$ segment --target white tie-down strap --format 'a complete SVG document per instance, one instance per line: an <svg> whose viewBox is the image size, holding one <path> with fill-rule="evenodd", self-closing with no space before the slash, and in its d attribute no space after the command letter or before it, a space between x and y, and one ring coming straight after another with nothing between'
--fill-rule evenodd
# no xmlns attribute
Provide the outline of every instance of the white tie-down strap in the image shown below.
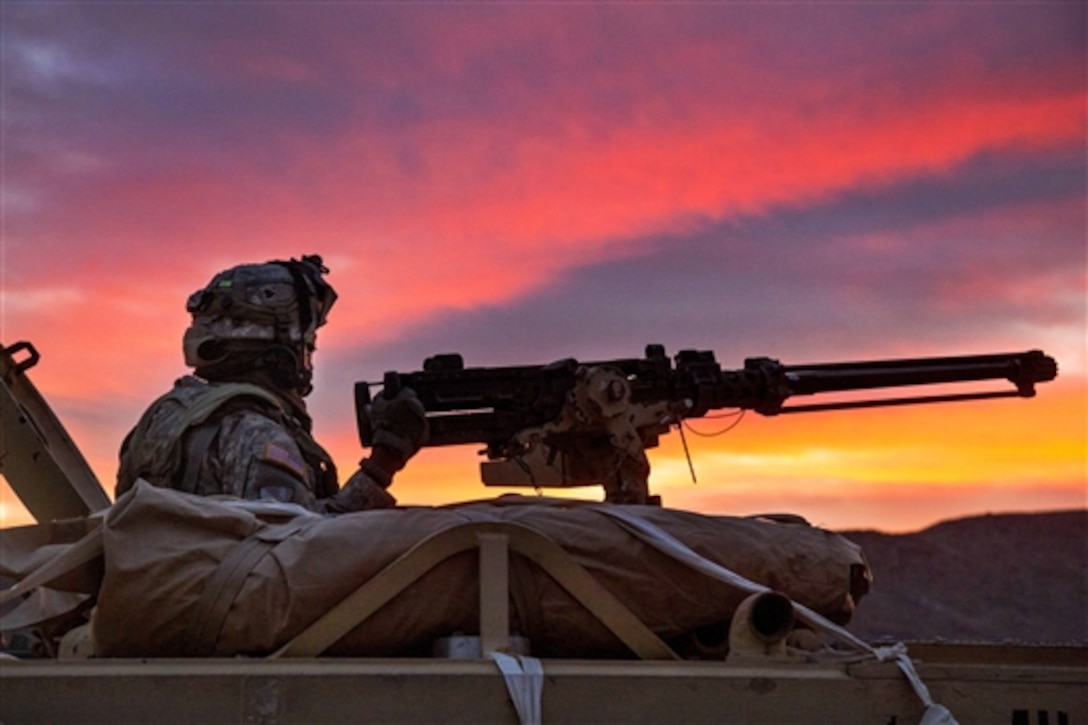
<svg viewBox="0 0 1088 725"><path fill-rule="evenodd" d="M658 550L700 572L750 593L759 593L771 591L768 587L752 581L702 556L680 541L655 525L623 508L615 506L600 506L597 510L621 522L640 539ZM798 618L818 630L827 633L842 642L871 655L884 662L893 658L926 708L920 725L956 725L957 721L946 708L933 702L928 689L918 675L903 643L890 647L874 648L845 629L805 606L791 600Z"/></svg>
<svg viewBox="0 0 1088 725"><path fill-rule="evenodd" d="M871 650L879 661L885 662L893 659L907 678L918 697L927 706L919 725L956 725L957 722L948 709L941 705L934 703L927 687L917 673L912 662L907 653L907 648L904 643L900 642L892 646L878 647Z"/></svg>
<svg viewBox="0 0 1088 725"><path fill-rule="evenodd" d="M487 655L495 661L504 678L507 689L518 715L521 725L542 725L542 715L543 667L539 659L527 656L513 656L498 652L491 652Z"/></svg>

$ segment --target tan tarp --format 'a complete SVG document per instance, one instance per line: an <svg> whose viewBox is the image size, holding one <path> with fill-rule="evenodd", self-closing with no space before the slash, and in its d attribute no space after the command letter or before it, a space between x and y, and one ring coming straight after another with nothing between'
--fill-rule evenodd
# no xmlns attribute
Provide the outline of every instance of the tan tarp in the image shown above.
<svg viewBox="0 0 1088 725"><path fill-rule="evenodd" d="M84 541L95 536L103 518L97 514L89 518L84 517L0 530L0 616L0 631L9 631L30 626L56 624L62 627L89 608L99 587L103 565L100 547L92 545L89 550Z"/></svg>
<svg viewBox="0 0 1088 725"><path fill-rule="evenodd" d="M225 503L158 489L142 483L116 503L103 525L105 570L93 623L99 656L263 655L271 653L418 542L439 531L470 521L498 521L524 525L554 540L655 632L665 639L705 626L727 621L745 593L692 570L647 545L599 509L605 505L513 496L440 508L400 508L326 517L302 516L286 523L265 523L253 513ZM708 559L776 590L836 621L845 622L852 612L851 569L856 587L864 560L858 547L839 536L804 524L709 516L652 507L628 507ZM427 655L435 638L478 631L478 556L466 551L441 563L327 650L330 655L381 656ZM626 648L555 581L526 559L513 555L510 576L512 629L529 639L535 656L627 657Z"/></svg>
<svg viewBox="0 0 1088 725"><path fill-rule="evenodd" d="M100 526L103 519L100 514L89 518L66 519L18 527L0 529L0 578L18 581L23 579L36 570L67 551L72 545ZM88 569L73 572L67 577L68 581L53 582L57 588L73 591L92 592L96 590L101 573Z"/></svg>

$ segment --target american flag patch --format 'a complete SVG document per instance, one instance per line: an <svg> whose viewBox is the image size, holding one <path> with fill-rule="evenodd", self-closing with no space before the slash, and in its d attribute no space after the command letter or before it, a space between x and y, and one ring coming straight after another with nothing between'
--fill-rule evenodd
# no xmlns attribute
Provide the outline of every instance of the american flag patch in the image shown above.
<svg viewBox="0 0 1088 725"><path fill-rule="evenodd" d="M287 449L274 443L270 442L266 444L264 452L263 460L276 465L289 471L302 480L306 480L306 467L304 461Z"/></svg>

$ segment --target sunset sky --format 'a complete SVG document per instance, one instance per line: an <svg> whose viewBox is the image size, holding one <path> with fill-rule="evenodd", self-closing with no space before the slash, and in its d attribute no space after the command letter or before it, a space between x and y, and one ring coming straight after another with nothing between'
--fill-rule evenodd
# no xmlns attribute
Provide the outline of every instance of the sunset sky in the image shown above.
<svg viewBox="0 0 1088 725"><path fill-rule="evenodd" d="M1031 399L768 418L750 414L732 431L716 437L687 436L698 481L693 483L676 433L651 452L651 486L672 507L727 515L790 511L823 526L908 531L961 515L1087 506L1086 11L1085 3L247 3L23 3L2 3L2 242L0 246L0 343L30 340L43 355L31 375L112 494L119 443L148 404L185 372L181 350L186 298L225 266L316 253L324 256L340 298L318 340L316 389L310 399L316 434L348 477L360 455L350 393L355 380L380 380L385 370L416 370L429 354L459 351L472 366L640 356L646 344L714 350L725 368L740 368L745 357L770 356L789 363L1041 350L1059 359L1061 375ZM400 475L392 490L402 504L432 504L498 494L479 484L475 446L426 450ZM29 521L9 489L1 484L3 526ZM693 421L703 434L721 430L721 420Z"/></svg>

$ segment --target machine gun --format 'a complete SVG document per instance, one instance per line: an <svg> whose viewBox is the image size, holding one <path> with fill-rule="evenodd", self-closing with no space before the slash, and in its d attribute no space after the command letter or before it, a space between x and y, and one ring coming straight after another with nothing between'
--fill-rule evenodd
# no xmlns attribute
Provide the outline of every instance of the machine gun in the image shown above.
<svg viewBox="0 0 1088 725"><path fill-rule="evenodd" d="M488 460L480 464L484 485L548 487L603 485L607 501L618 503L654 502L648 491L649 464L645 454L673 425L723 409L751 410L764 415L1012 397L1034 397L1035 385L1057 377L1056 360L1037 350L1019 353L786 366L769 357L747 358L741 370L723 370L711 351L683 350L670 361L662 345L648 345L645 358L581 363L571 358L541 366L466 368L460 354L444 354L426 359L420 372L386 372L382 386L388 396L405 386L414 390L427 411L429 434L426 446L482 443ZM894 387L970 383L997 380L1012 383L1012 389L934 393L907 397L854 399L786 406L786 402L799 396ZM355 384L356 415L361 444L368 447L374 442L370 414L372 382Z"/></svg>

